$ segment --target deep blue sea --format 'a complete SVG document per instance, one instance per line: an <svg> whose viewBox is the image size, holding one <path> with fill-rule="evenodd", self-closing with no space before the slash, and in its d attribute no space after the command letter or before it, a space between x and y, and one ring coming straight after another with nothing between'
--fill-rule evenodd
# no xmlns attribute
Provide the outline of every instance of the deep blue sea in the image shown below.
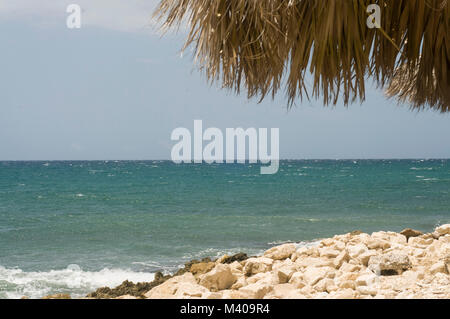
<svg viewBox="0 0 450 319"><path fill-rule="evenodd" d="M355 160L341 161L309 160L305 161L282 161L277 175L260 175L260 165L226 164L189 164L177 165L168 161L29 162L0 162L0 298L40 297L49 293L67 292L79 297L101 286L116 286L126 279L134 281L151 281L156 270L172 272L186 261L198 258L240 252L256 254L274 245L286 242L308 242L355 230L368 232L384 230L399 231L408 227L430 232L437 224L450 223L450 160Z"/></svg>

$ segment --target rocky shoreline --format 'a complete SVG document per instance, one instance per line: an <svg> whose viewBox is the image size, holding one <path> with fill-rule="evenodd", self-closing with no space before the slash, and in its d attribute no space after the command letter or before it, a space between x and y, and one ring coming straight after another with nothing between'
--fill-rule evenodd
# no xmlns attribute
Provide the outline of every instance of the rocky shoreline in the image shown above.
<svg viewBox="0 0 450 319"><path fill-rule="evenodd" d="M127 281L115 289L101 288L85 297L91 298L136 299L140 298L153 299L193 298L214 299L268 299L272 298L293 299L318 298L349 299L382 298L380 299L409 298L444 299L450 298L450 224L440 226L432 233L426 234L410 229L406 229L400 233L388 232L376 232L369 235L361 232L354 232L322 240L317 245L309 247L298 247L294 244L286 244L269 249L261 256L248 258L244 253L233 256L224 256L216 260L207 259L189 262L173 276L156 275L153 283L142 283L134 284Z"/></svg>

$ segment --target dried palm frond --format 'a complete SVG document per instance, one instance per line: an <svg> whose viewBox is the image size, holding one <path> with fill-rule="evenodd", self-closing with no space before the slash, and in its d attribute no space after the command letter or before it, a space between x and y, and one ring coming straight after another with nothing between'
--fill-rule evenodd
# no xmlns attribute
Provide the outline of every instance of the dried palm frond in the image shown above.
<svg viewBox="0 0 450 319"><path fill-rule="evenodd" d="M372 76L380 87L390 86L387 93L412 102L412 106L420 109L428 106L445 112L449 110L450 72L450 6L447 0L262 0L162 0L155 14L162 21L164 30L187 21L190 29L184 49L194 45L196 61L211 82L218 81L225 87L240 92L244 87L249 97L258 96L262 99L269 94L275 95L286 80L286 91L290 103L304 96L317 98L323 95L324 104L336 103L341 96L345 104L365 99L365 81ZM366 23L368 15L365 10L369 4L378 4L381 9L381 24L379 29L369 29ZM312 89L305 84L307 77L312 79Z"/></svg>

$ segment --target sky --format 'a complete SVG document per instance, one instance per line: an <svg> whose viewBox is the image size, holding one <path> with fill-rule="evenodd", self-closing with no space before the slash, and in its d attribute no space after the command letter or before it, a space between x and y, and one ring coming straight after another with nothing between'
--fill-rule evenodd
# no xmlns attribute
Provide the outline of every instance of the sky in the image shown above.
<svg viewBox="0 0 450 319"><path fill-rule="evenodd" d="M190 53L180 54L185 30L162 37L150 15L158 2L153 0L0 0L0 160L127 160L170 159L171 150L175 143L169 138L176 127L185 127L192 130L194 121L201 119L204 127L233 128L280 128L280 157L286 159L446 158L450 158L450 116L431 111L411 111L408 105L397 105L397 101L387 99L379 88L369 87L365 102L351 105L347 108L341 103L334 107L324 107L321 101L298 101L292 110L287 109L287 101L282 91L275 100L267 99L261 103L222 89L217 85L210 86L195 66ZM69 30L66 25L66 6L73 2L82 6L82 28Z"/></svg>

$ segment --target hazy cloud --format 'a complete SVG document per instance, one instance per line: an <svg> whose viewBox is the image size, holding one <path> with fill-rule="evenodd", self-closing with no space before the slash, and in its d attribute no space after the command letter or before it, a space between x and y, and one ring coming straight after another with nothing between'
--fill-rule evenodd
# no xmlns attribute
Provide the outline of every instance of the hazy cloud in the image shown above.
<svg viewBox="0 0 450 319"><path fill-rule="evenodd" d="M76 4L80 5L83 11L82 18L82 25L87 27L92 26L115 30L132 32L146 30L152 30L153 23L151 17L152 13L159 1L157 0L55 0L2 0L0 3L0 19L6 19L21 20L42 25L60 26L65 28L65 21L68 15L66 11L67 6L71 4Z"/></svg>

